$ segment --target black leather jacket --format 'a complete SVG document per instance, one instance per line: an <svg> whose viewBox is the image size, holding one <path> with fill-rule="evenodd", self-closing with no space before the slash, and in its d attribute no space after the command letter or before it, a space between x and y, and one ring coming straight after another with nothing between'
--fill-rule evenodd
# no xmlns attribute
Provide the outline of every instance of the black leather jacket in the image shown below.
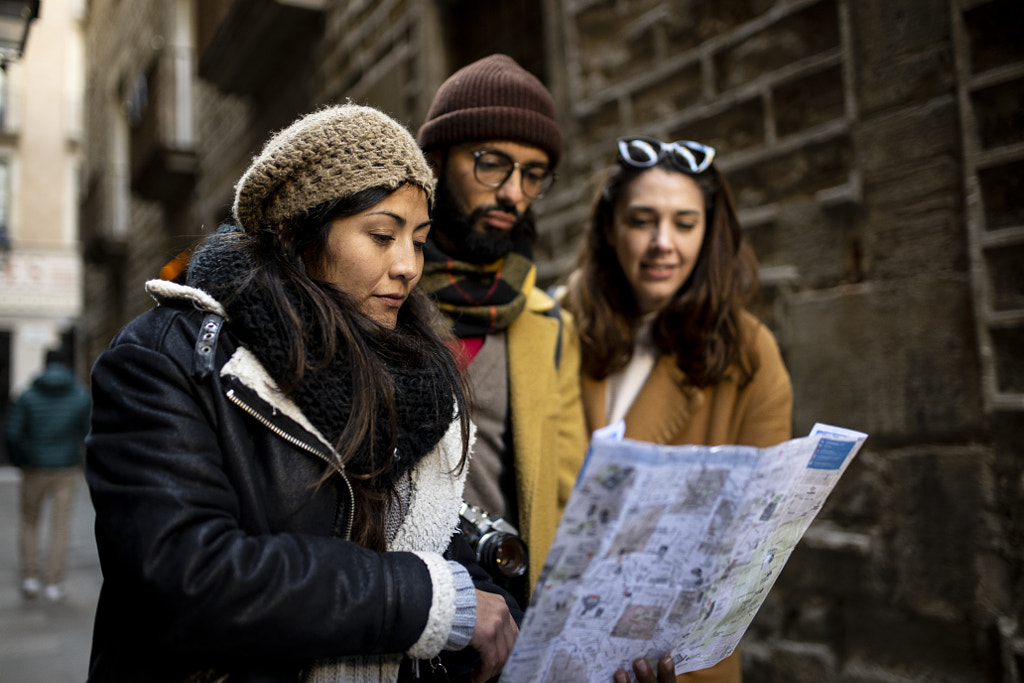
<svg viewBox="0 0 1024 683"><path fill-rule="evenodd" d="M255 358L233 340L229 329L219 330L218 304L200 291L168 283L149 285L161 304L128 324L98 359L91 374L94 399L92 431L87 439L86 475L96 512L96 535L104 581L97 610L89 681L161 681L206 680L196 672L210 672L209 681L228 671L231 680L295 681L316 659L362 653L405 653L419 641L419 651L441 649L436 642L425 647L421 638L429 625L445 639L450 629L430 607L442 573L411 552L372 552L344 539L351 524L347 481L340 473L321 481L333 454L331 448L293 404L278 393ZM455 481L439 460L454 457L439 446L413 470L415 496L405 522L412 523L411 549L435 556L448 545L458 517L458 502L436 471L417 482L418 471L429 463ZM477 566L472 569L478 588L496 591Z"/></svg>

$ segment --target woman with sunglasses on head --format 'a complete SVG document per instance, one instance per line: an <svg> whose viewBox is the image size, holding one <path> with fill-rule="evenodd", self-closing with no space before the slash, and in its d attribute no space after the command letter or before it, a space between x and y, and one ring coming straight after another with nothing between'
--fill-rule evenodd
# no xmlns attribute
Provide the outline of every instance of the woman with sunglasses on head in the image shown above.
<svg viewBox="0 0 1024 683"><path fill-rule="evenodd" d="M770 446L791 438L792 385L772 333L744 308L756 289L756 261L742 239L729 185L714 165L714 149L689 141L666 143L652 138L634 137L618 140L618 158L596 196L574 272L569 277L562 304L575 316L581 340L583 403L590 431L624 419L627 438L665 444ZM736 682L742 680L738 650L711 669L679 675L678 681ZM657 680L667 679L663 669Z"/></svg>
<svg viewBox="0 0 1024 683"><path fill-rule="evenodd" d="M416 286L421 276L435 178L408 130L375 109L350 104L323 109L300 119L271 138L235 187L234 225L224 226L197 248L182 283L154 280L146 286L159 305L127 324L93 368L94 411L85 470L96 512L96 535L104 581L97 609L89 681L310 681L485 680L499 673L517 634L511 603L489 581L457 527L471 430L459 372L443 338L437 310Z"/></svg>

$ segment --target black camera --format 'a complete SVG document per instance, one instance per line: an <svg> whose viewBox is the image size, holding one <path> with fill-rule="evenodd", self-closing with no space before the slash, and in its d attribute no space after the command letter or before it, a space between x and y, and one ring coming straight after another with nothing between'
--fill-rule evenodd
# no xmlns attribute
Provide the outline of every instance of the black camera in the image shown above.
<svg viewBox="0 0 1024 683"><path fill-rule="evenodd" d="M524 575L528 564L528 551L516 528L502 518L491 518L488 513L478 507L463 503L460 512L462 530L474 551L481 566L492 574L512 578Z"/></svg>

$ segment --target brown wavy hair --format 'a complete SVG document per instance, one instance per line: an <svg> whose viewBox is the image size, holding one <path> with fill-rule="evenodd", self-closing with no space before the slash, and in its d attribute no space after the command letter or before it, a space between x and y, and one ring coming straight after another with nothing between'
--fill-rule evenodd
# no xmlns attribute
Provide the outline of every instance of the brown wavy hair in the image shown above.
<svg viewBox="0 0 1024 683"><path fill-rule="evenodd" d="M657 315L653 328L653 341L662 354L672 354L691 383L701 388L720 382L728 372L737 371L740 385L747 383L757 368L750 341L744 337L740 317L758 288L756 258L742 238L730 187L714 165L700 175L691 175L703 193L705 205L705 235L694 271L669 302ZM600 380L623 368L632 357L641 311L610 240L615 210L629 184L654 167L681 174L666 158L653 167L639 169L618 163L609 169L593 202L584 240L577 257L575 269L568 279L564 305L576 318L581 340L583 372Z"/></svg>

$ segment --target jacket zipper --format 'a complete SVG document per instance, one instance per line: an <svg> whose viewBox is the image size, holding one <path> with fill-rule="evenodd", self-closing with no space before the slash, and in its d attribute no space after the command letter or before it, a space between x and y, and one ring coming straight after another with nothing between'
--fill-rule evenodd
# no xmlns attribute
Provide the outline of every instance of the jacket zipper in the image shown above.
<svg viewBox="0 0 1024 683"><path fill-rule="evenodd" d="M228 399L270 431L294 446L312 454L323 460L329 465L336 468L336 472L340 475L347 488L349 496L348 511L344 540L350 540L354 519L354 491L345 471L343 465L336 463L319 449L286 432L272 423L255 409L250 406L237 396L233 388L225 392Z"/></svg>

